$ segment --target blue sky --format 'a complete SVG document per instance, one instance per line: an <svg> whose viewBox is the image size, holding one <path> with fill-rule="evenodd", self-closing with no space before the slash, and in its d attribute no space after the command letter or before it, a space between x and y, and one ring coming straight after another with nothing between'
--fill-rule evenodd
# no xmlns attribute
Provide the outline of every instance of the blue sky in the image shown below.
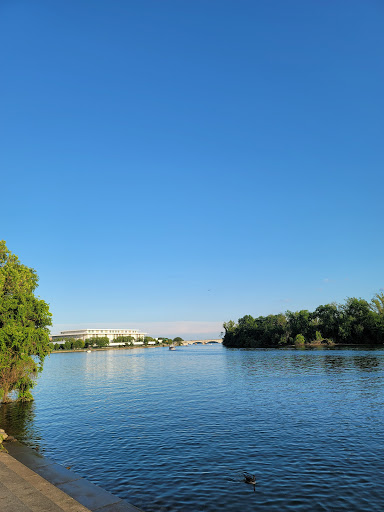
<svg viewBox="0 0 384 512"><path fill-rule="evenodd" d="M24 263L36 269L40 278L39 295L50 304L54 324L52 332L70 328L123 326L143 329L155 336L215 337L220 333L222 322L249 314L256 316L288 310L313 309L318 305L355 296L369 300L384 285L383 266L383 149L384 7L382 1L234 0L110 0L2 0L0 7L0 88L1 122L0 144L1 200L0 236Z"/></svg>

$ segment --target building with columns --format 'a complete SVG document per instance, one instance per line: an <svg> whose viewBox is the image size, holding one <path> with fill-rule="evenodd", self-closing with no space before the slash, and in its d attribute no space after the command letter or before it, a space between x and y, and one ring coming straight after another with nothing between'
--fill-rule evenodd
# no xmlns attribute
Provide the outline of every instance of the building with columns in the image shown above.
<svg viewBox="0 0 384 512"><path fill-rule="evenodd" d="M61 331L59 335L51 335L52 341L53 343L60 342L59 340L68 339L80 339L84 341L90 338L104 337L108 337L110 346L118 346L120 343L113 342L117 337L124 336L130 336L134 338L133 344L138 345L142 345L145 337L148 333L141 332L136 329L80 329L76 330Z"/></svg>

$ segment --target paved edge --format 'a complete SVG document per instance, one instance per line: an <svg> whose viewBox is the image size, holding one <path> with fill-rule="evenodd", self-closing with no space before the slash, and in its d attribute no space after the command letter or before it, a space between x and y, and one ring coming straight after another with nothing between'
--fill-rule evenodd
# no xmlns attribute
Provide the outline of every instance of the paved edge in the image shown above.
<svg viewBox="0 0 384 512"><path fill-rule="evenodd" d="M4 454L30 470L32 474L40 477L51 484L62 494L69 497L77 502L85 508L78 510L82 512L143 512L142 510L83 478L74 472L69 470L50 459L41 455L34 450L18 442L4 442L4 447L8 450L8 455Z"/></svg>
<svg viewBox="0 0 384 512"><path fill-rule="evenodd" d="M24 511L31 511L40 510L56 512L58 511L73 512L91 512L84 506L26 466L4 451L0 453L1 477L1 494L0 507L5 506L7 507L0 510Z"/></svg>

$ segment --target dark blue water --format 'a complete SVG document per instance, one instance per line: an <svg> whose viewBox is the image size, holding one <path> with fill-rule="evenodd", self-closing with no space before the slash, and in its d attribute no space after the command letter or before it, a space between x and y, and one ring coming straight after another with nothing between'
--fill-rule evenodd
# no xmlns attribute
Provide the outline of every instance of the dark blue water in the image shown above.
<svg viewBox="0 0 384 512"><path fill-rule="evenodd" d="M166 348L118 350L104 352L53 354L47 361L34 393L35 402L25 407L14 405L2 407L1 423L20 438L53 459L148 512L187 511L383 511L384 504L384 350L248 350L226 349L221 346L192 346L170 351ZM243 470L256 474L256 489L241 480Z"/></svg>

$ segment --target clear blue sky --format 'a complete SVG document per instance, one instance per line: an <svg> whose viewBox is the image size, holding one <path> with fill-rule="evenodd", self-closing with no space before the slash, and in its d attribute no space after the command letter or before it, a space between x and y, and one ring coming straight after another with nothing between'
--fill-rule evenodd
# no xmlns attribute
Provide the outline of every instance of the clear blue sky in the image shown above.
<svg viewBox="0 0 384 512"><path fill-rule="evenodd" d="M24 263L35 268L40 276L39 295L51 305L55 333L62 329L118 325L146 329L151 335L218 336L223 320L308 308L353 296L369 299L384 286L383 266L384 240L383 232L384 6L382 0L161 0L2 0L0 6L0 82L1 124L0 145L1 195L0 236Z"/></svg>

